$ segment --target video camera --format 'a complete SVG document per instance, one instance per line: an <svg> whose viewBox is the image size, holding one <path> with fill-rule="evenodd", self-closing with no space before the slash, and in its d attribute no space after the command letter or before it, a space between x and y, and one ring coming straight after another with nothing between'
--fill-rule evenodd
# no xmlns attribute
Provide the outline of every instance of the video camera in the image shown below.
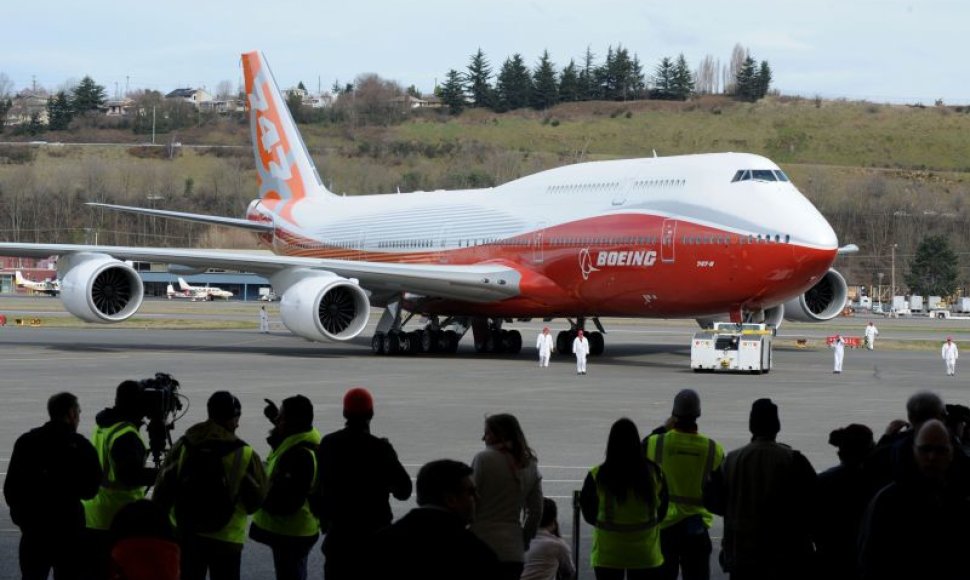
<svg viewBox="0 0 970 580"><path fill-rule="evenodd" d="M176 414L183 409L182 401L185 397L177 392L181 384L169 374L159 372L152 378L144 379L138 382L142 386L141 405L144 415L148 420L147 430L149 437L149 445L155 466L159 466L165 450L172 445L171 433L174 428L176 420L182 416Z"/></svg>

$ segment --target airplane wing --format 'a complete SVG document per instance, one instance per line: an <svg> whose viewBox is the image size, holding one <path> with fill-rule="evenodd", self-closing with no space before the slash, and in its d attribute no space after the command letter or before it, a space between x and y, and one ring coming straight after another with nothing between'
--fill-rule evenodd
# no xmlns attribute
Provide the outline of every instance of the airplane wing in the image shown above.
<svg viewBox="0 0 970 580"><path fill-rule="evenodd" d="M406 292L425 296L475 302L491 302L519 296L522 273L509 265L498 263L486 263L473 265L399 264L221 252L206 250L58 244L0 243L0 256L43 258L83 253L108 255L118 259L173 264L188 267L214 267L254 273L268 277L287 269L307 269L328 272L347 278L357 279L362 287L376 294Z"/></svg>

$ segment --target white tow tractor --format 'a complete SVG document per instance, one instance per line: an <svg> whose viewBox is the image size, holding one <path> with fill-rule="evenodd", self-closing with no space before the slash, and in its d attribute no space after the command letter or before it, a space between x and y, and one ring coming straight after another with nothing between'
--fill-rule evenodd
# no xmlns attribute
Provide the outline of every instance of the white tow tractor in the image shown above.
<svg viewBox="0 0 970 580"><path fill-rule="evenodd" d="M764 324L741 324L717 322L713 327L697 332L692 339L691 352L691 368L696 372L749 372L755 374L765 374L770 371L772 362L772 341L774 330Z"/></svg>

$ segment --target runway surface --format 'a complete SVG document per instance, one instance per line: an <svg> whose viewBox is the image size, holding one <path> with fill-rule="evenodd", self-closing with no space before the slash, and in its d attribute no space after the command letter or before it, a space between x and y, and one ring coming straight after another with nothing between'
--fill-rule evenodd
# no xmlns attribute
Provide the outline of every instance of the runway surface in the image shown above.
<svg viewBox="0 0 970 580"><path fill-rule="evenodd" d="M76 329L0 327L0 472L5 473L15 437L46 420L45 403L52 393L66 389L79 396L83 409L81 433L90 434L96 412L113 402L114 387L123 379L148 377L159 371L172 373L192 404L175 428L176 437L204 416L204 402L213 391L227 389L242 399L243 411L239 433L265 458L269 450L264 440L270 424L262 417L263 400L303 393L315 403L316 425L324 433L342 428L341 399L347 388L360 384L370 388L375 398L374 433L390 439L412 476L424 462L445 457L468 461L481 449L483 416L501 411L516 413L539 456L545 494L559 501L562 531L571 536L571 497L590 467L602 461L610 424L622 415L632 418L644 433L666 420L676 391L689 386L698 390L702 399L701 430L721 442L728 451L746 443L749 407L755 398L770 397L780 406L782 431L778 439L804 452L818 471L837 463L835 449L826 445L829 430L854 422L868 424L878 435L891 419L904 417L905 399L917 389L933 389L950 402L970 404L966 376L946 377L938 347L914 350L847 350L844 374L832 375L832 352L820 346L822 337L841 327L861 332L866 320L854 319L826 327L795 326L783 328L780 337L812 336L810 348L776 347L774 371L767 375L695 374L689 370L689 338L696 328L687 322L626 321L608 327L607 355L590 359L588 376L576 376L572 357L555 356L549 369L537 368L530 347L541 322L515 326L523 331L526 347L521 355L477 355L467 335L456 356L376 357L369 352L370 329L350 344L314 344L292 336L276 323L270 336L256 333L256 306L252 306L253 330L197 331L91 327ZM878 321L883 338L938 340L945 331L959 339L970 336L951 321ZM0 578L16 577L18 533L5 506L0 512ZM272 578L271 558L266 547L248 541L244 553L245 578ZM581 578L593 578L588 566L590 528L583 524ZM319 549L313 551L310 577L322 577ZM405 513L413 503L392 502L396 516ZM720 519L712 532L720 537Z"/></svg>

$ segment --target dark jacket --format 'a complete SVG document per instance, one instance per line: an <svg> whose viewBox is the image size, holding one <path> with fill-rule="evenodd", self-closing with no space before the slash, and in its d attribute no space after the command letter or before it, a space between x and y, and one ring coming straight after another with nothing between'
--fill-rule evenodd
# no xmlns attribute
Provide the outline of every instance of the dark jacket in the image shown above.
<svg viewBox="0 0 970 580"><path fill-rule="evenodd" d="M817 553L819 576L832 580L859 578L858 561L858 534L861 522L870 498L868 486L861 462L839 464L818 475L818 493L816 507L813 511L814 536Z"/></svg>
<svg viewBox="0 0 970 580"><path fill-rule="evenodd" d="M370 433L366 423L349 422L344 429L328 434L322 439L317 452L319 476L318 491L312 503L314 512L320 520L322 530L327 534L326 543L341 539L354 540L369 536L392 522L392 513L389 503L389 494L400 500L408 500L412 491L412 482L387 439L379 438Z"/></svg>
<svg viewBox="0 0 970 580"><path fill-rule="evenodd" d="M868 508L860 533L859 556L864 579L883 580L930 578L937 580L963 579L968 577L968 566L965 553L970 541L970 503L965 496L966 491L938 485L919 476L904 481L892 483L879 492Z"/></svg>
<svg viewBox="0 0 970 580"><path fill-rule="evenodd" d="M81 500L93 498L99 490L102 474L96 451L88 440L63 423L49 422L20 436L14 446L4 484L4 497L9 506L13 522L26 532L73 535L84 528L85 518Z"/></svg>
<svg viewBox="0 0 970 580"><path fill-rule="evenodd" d="M174 506L178 498L180 458L184 451L186 445L199 446L204 442L217 441L230 442L241 441L236 435L211 420L192 425L169 451L158 477L152 498L167 510ZM240 483L237 500L247 514L251 514L258 510L265 498L268 483L260 458L254 451Z"/></svg>
<svg viewBox="0 0 970 580"><path fill-rule="evenodd" d="M724 517L723 553L729 568L737 573L759 577L810 577L814 551L810 530L810 513L816 493L816 473L807 459L800 453L783 444L766 439L755 438L751 443L729 453L721 467L714 472L704 491L705 508Z"/></svg>
<svg viewBox="0 0 970 580"><path fill-rule="evenodd" d="M372 559L373 571L368 577L374 580L392 578L419 578L423 580L492 580L502 577L497 558L488 546L467 529L463 521L456 515L444 509L435 507L420 507L414 509L389 527L375 535L372 554L381 556Z"/></svg>

